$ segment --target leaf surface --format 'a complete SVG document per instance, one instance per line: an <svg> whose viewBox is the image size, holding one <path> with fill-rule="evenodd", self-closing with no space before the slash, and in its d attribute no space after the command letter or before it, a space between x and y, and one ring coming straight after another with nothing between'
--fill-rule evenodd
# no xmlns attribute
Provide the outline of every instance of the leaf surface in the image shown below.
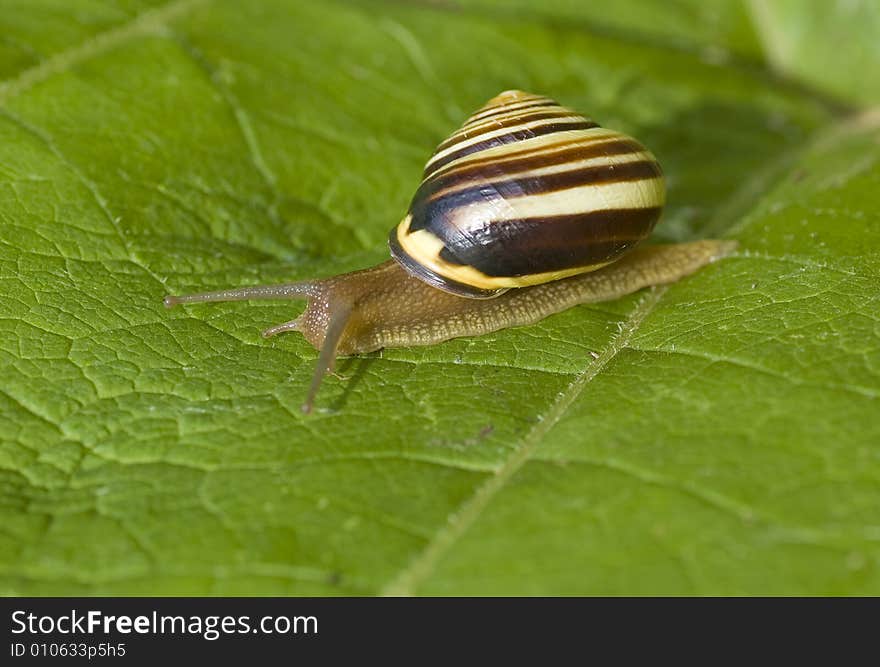
<svg viewBox="0 0 880 667"><path fill-rule="evenodd" d="M850 76L834 80L779 68L750 7L718 3L652 20L652 3L629 2L630 12L594 17L578 3L488 3L135 1L3 2L0 30L0 301L0 585L7 594L778 594L880 593L880 117L869 107L844 115L841 104L877 101ZM673 286L560 313L535 326L341 361L340 378L328 377L311 417L298 412L317 353L297 334L261 340L259 330L297 315L299 304L262 302L162 308L164 294L330 275L383 261L387 231L404 213L428 155L474 108L507 87L541 92L639 138L658 155L669 177L669 205L656 236L667 241L721 236L740 240L738 253ZM833 30L845 30L847 16L830 15Z"/></svg>

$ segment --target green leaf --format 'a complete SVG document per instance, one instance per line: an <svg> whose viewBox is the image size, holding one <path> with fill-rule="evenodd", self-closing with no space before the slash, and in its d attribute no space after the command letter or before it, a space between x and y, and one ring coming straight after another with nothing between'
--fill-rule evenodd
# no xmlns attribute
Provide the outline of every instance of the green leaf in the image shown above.
<svg viewBox="0 0 880 667"><path fill-rule="evenodd" d="M839 102L877 101L850 69L854 51L840 50L826 72L796 54L834 51L818 28L794 30L796 9L779 6L757 18L752 5L685 2L658 20L654 3L631 0L619 13L595 14L575 3L422 2L295 2L6 0L0 4L0 412L0 586L6 594L879 594L880 583L880 112L864 108L845 116ZM396 349L341 361L340 376L327 378L313 416L298 412L317 354L298 334L263 341L258 331L296 315L298 304L262 302L162 308L164 294L329 275L383 261L387 231L403 215L431 149L487 98L508 87L544 93L641 139L658 155L669 177L669 206L656 236L667 241L722 236L740 240L739 252L680 283L610 303L575 308L532 326L425 348ZM855 19L829 9L823 14L829 34L847 34ZM877 49L860 52L860 72L877 71ZM876 45L878 32L861 21L853 39ZM767 34L786 35L785 49L770 49Z"/></svg>

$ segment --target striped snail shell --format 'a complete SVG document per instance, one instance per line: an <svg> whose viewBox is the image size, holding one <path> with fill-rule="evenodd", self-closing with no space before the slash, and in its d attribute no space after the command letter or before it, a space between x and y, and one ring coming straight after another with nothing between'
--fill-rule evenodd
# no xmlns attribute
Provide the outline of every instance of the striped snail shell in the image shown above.
<svg viewBox="0 0 880 667"><path fill-rule="evenodd" d="M390 254L410 273L434 286L463 296L487 298L510 288L538 284L600 268L612 262L649 235L660 215L665 199L665 184L658 161L645 147L627 135L607 129L548 98L519 91L505 91L474 113L460 129L440 144L427 163L421 183L403 220L389 235Z"/></svg>
<svg viewBox="0 0 880 667"><path fill-rule="evenodd" d="M427 163L422 181L402 222L390 232L389 245L393 259L374 267L327 278L165 297L165 305L251 299L308 299L307 307L296 319L265 329L264 336L299 330L320 352L303 410L309 412L325 372L332 371L336 356L411 345L429 345L460 336L480 335L508 327L527 325L579 304L610 300L650 286L672 283L732 251L734 241L705 240L632 249L652 231L666 198L662 173L654 156L632 137L606 129L545 97L509 90L492 99L437 148Z"/></svg>

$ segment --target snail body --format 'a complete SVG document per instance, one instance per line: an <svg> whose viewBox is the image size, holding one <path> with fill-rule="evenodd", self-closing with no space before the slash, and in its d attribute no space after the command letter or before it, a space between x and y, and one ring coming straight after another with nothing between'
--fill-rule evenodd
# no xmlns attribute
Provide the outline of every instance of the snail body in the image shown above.
<svg viewBox="0 0 880 667"><path fill-rule="evenodd" d="M509 327L529 324L578 304L615 299L644 287L674 282L732 251L735 242L711 240L633 248L650 233L659 218L666 197L662 173L653 155L631 137L606 129L545 97L509 90L492 99L434 151L406 217L390 232L389 245L393 259L375 267L319 280L166 297L164 305L252 299L308 299L307 307L298 318L263 331L265 337L296 329L321 352L303 410L309 412L324 374L332 370L336 356L370 352L383 348L433 344L456 337L483 334Z"/></svg>

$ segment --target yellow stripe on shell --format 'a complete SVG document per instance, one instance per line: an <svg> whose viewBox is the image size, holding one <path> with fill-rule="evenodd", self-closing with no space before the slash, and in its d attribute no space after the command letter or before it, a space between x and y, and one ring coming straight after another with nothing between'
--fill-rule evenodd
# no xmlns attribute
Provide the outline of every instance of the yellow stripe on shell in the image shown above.
<svg viewBox="0 0 880 667"><path fill-rule="evenodd" d="M449 146L445 149L434 154L427 163L425 169L430 170L432 164L455 152L487 140L505 135L539 128L546 125L553 125L559 123L585 122L584 116L574 115L550 118L504 127L492 132L485 132L470 138L466 138ZM557 136L557 132L549 136ZM516 142L518 144L529 139Z"/></svg>
<svg viewBox="0 0 880 667"><path fill-rule="evenodd" d="M432 199L436 199L461 190L472 188L481 184L490 185L495 181L504 181L556 175L580 169L609 167L609 176L613 177L613 166L642 161L656 162L656 158L648 150L643 151L605 156L600 156L571 161L555 165L516 172L505 173L491 179L479 179L465 180L449 187L432 193ZM450 174L454 176L454 169Z"/></svg>
<svg viewBox="0 0 880 667"><path fill-rule="evenodd" d="M424 181L449 173L460 167L464 168L476 162L488 161L494 158L505 158L514 153L519 157L538 157L545 154L550 155L556 151L582 146L587 146L614 138L631 139L630 137L613 130L600 127L583 130L566 130L521 140L512 143L497 146L465 155L444 165L436 170L428 174ZM426 173L431 163L426 164Z"/></svg>
<svg viewBox="0 0 880 667"><path fill-rule="evenodd" d="M548 97L525 92L517 90L510 90L500 93L491 99L482 107L475 112L469 117L468 122L478 119L487 114L498 110L503 107L518 108L522 106L540 101L545 102L550 102L557 104L554 100Z"/></svg>
<svg viewBox="0 0 880 667"><path fill-rule="evenodd" d="M441 258L440 253L445 247L443 241L424 228L409 234L409 227L411 216L407 215L398 226L396 233L398 242L405 253L436 274L460 283L480 289L493 290L521 287L539 284L599 269L612 262L605 262L563 270L517 276L504 277L488 276L474 267L447 262Z"/></svg>
<svg viewBox="0 0 880 667"><path fill-rule="evenodd" d="M665 189L663 177L653 179L585 185L551 192L512 198L488 198L485 203L476 203L450 212L449 222L464 233L505 220L536 219L609 210L661 207L665 202Z"/></svg>
<svg viewBox="0 0 880 667"><path fill-rule="evenodd" d="M560 118L574 116L582 120L591 120L566 107L555 105L553 106L525 106L502 111L495 109L496 115L482 119L473 119L469 121L447 139L448 140L460 135L467 136L476 132L482 132L486 129L504 122L521 118L526 118L531 115L535 114L558 113ZM550 120L548 117L541 120Z"/></svg>

